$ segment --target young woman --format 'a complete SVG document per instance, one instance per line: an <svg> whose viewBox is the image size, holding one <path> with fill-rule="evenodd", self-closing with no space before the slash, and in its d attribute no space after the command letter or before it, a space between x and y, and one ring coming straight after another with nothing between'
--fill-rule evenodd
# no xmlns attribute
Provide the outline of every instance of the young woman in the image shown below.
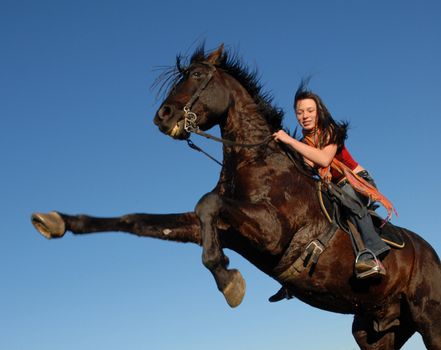
<svg viewBox="0 0 441 350"><path fill-rule="evenodd" d="M360 279L376 276L386 275L386 271L378 258L390 249L381 239L376 232L369 214L366 208L369 202L369 198L361 194L375 193L381 196L376 189L375 184L367 171L355 161L345 146L344 142L347 136L347 123L336 123L319 96L312 92L307 90L303 81L295 94L294 105L295 113L303 134L303 139L300 141L292 137L284 131L280 130L272 135L275 140L287 144L303 156L306 163L313 167L318 169L323 179L335 183L346 193L359 203L362 210L356 215L350 215L350 219L360 233L366 249L360 251L356 249L357 245L352 241L357 255L355 261L355 276ZM374 194L373 200L379 199Z"/></svg>

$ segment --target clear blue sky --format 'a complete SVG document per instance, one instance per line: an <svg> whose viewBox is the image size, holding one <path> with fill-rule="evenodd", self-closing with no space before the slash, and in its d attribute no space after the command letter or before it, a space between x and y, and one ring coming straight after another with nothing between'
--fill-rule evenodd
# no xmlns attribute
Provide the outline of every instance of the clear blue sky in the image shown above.
<svg viewBox="0 0 441 350"><path fill-rule="evenodd" d="M328 0L314 1L186 1L2 0L0 4L0 157L1 161L0 182L0 349L14 350L225 349L317 349L348 350L357 349L351 334L352 317L317 310L296 300L272 304L266 301L279 285L230 250L231 265L241 270L249 285L243 305L233 310L227 306L209 274L200 262L201 248L113 233L85 236L66 235L64 239L48 241L36 233L29 220L32 212L56 210L72 214L83 213L99 216L113 216L136 212L166 213L192 210L199 197L216 185L220 167L186 146L161 134L151 122L159 103L149 88L157 74L154 67L174 64L175 54L190 52L202 38L210 49L222 42L238 52L251 68L257 67L267 90L273 92L275 103L286 111L285 125L294 130L295 122L291 108L293 92L301 77L313 74L311 87L322 96L335 117L352 122L348 144L355 157L372 172L380 188L395 203L400 215L394 222L419 233L441 253L440 200L441 60L441 3L437 1ZM195 138L200 145L220 157L220 146ZM404 348L414 350L424 347L417 335Z"/></svg>

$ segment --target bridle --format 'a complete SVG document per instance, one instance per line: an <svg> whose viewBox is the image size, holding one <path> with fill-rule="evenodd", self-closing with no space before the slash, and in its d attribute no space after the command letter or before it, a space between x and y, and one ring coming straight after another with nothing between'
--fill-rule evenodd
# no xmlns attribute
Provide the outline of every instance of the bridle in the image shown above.
<svg viewBox="0 0 441 350"><path fill-rule="evenodd" d="M237 147L251 148L266 145L274 138L270 135L261 142L249 144L245 143L239 143L235 141L217 137L201 130L197 124L198 115L190 110L193 105L199 98L201 94L207 86L212 79L215 71L216 71L216 67L212 64L208 62L202 63L208 66L209 70L207 75L190 99L183 108L184 116L184 130L190 134L195 133L206 138L222 143L226 146L232 147L236 146ZM194 144L188 139L189 146L194 149L196 149Z"/></svg>
<svg viewBox="0 0 441 350"><path fill-rule="evenodd" d="M184 113L184 128L188 133L195 132L200 129L197 125L197 115L191 111L191 108L196 101L200 96L201 94L213 77L214 73L216 70L215 66L210 63L203 63L209 67L209 70L207 76L186 104L183 109Z"/></svg>

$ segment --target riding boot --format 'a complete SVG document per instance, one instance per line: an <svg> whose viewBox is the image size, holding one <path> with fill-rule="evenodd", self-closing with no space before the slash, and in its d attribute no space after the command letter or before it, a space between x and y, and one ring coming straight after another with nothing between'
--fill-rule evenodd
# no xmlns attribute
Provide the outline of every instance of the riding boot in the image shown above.
<svg viewBox="0 0 441 350"><path fill-rule="evenodd" d="M380 277L386 275L386 271L383 265L379 259L369 249L365 249L357 254L355 265L355 274L357 279L365 279L371 277Z"/></svg>
<svg viewBox="0 0 441 350"><path fill-rule="evenodd" d="M356 256L354 268L357 279L363 279L371 277L382 276L386 274L386 270L380 261L375 253L370 249L369 249L367 244L365 244L365 239L358 228L357 221L354 217L350 217L348 221L349 228L351 233L351 240L355 251L357 255ZM381 249L380 254L386 251Z"/></svg>
<svg viewBox="0 0 441 350"><path fill-rule="evenodd" d="M270 303L271 302L277 302L285 299L289 299L287 300L294 298L294 297L290 292L288 288L282 285L282 287L272 296L268 299Z"/></svg>

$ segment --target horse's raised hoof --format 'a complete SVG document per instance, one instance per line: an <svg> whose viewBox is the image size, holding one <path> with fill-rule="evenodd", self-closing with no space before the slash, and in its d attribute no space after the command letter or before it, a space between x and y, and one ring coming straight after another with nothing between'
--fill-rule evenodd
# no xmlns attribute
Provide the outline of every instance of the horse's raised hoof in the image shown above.
<svg viewBox="0 0 441 350"><path fill-rule="evenodd" d="M66 231L65 224L61 216L57 212L53 211L46 214L40 213L34 213L32 216L32 223L37 230L47 239L55 238L59 238L63 237Z"/></svg>
<svg viewBox="0 0 441 350"><path fill-rule="evenodd" d="M242 301L244 297L246 288L246 284L241 274L238 270L234 269L230 271L231 279L225 288L222 292L226 300L230 307L234 308L238 306Z"/></svg>

